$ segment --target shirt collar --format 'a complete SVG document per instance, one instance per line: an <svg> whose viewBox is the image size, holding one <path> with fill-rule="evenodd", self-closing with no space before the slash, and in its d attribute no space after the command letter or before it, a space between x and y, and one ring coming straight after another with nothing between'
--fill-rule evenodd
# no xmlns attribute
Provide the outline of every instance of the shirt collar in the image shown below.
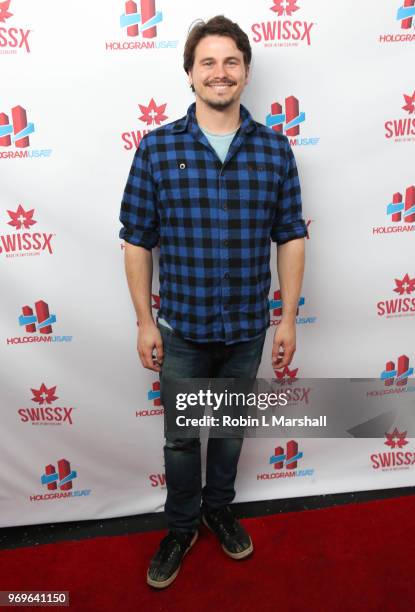
<svg viewBox="0 0 415 612"><path fill-rule="evenodd" d="M194 131L195 128L198 129L195 113L196 107L196 103L194 102L188 107L187 114L176 122L173 128L173 133L178 133L188 131L186 130ZM240 107L240 113L241 121L240 132L249 133L256 129L256 124L248 110L241 104Z"/></svg>

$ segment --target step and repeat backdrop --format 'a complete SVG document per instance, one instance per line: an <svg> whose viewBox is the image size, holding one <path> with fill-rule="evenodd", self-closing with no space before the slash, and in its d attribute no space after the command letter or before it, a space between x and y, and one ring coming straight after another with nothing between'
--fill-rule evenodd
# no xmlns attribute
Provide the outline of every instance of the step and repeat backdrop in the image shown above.
<svg viewBox="0 0 415 612"><path fill-rule="evenodd" d="M394 0L355 2L314 0L202 1L140 0L41 1L9 0L0 2L0 62L2 79L0 117L0 256L2 296L0 339L1 377L0 526L121 516L162 510L166 493L163 457L163 415L157 374L142 368L136 350L136 320L126 284L118 216L122 194L135 151L146 133L184 115L194 98L182 67L183 44L192 21L222 14L238 22L250 37L253 53L250 81L241 100L257 121L288 136L296 158L302 186L304 217L308 226L306 271L297 315L297 351L290 367L277 373L271 367L272 339L282 315L274 244L272 252L273 280L269 297L271 321L258 376L280 379L306 408L310 391L300 378L371 378L382 382L376 396L389 410L380 437L368 438L352 435L334 439L290 438L245 439L240 461L235 502L415 485L415 444L395 409L415 388L411 380L415 358L415 274L414 253L415 219L415 0ZM153 313L159 307L157 249L154 250Z"/></svg>

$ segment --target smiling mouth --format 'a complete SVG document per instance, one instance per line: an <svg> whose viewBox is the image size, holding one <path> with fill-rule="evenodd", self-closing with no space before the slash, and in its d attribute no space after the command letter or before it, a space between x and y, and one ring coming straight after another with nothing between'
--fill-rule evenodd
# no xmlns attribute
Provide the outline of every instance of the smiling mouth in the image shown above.
<svg viewBox="0 0 415 612"><path fill-rule="evenodd" d="M232 83L212 83L207 85L218 92L222 92L235 85Z"/></svg>

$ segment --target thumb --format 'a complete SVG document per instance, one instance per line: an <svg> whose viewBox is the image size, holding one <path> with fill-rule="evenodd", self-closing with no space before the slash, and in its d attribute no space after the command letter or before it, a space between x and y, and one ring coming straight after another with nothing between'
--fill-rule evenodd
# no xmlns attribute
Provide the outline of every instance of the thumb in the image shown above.
<svg viewBox="0 0 415 612"><path fill-rule="evenodd" d="M157 341L156 344L156 357L158 362L161 363L162 363L164 355L163 346L163 342L161 341Z"/></svg>

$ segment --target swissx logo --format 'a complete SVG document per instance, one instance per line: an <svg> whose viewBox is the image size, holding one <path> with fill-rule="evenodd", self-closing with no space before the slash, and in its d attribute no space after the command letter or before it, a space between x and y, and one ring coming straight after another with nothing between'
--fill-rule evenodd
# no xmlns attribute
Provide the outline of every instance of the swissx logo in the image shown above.
<svg viewBox="0 0 415 612"><path fill-rule="evenodd" d="M15 16L11 11L11 0L0 2L0 54L15 54L21 51L26 53L30 53L29 39L30 29L15 26L13 17Z"/></svg>
<svg viewBox="0 0 415 612"><path fill-rule="evenodd" d="M16 230L13 232L4 233L0 234L0 254L7 258L12 258L26 256L37 256L45 253L51 255L53 254L52 240L56 234L52 233L36 231L32 231L37 224L35 216L35 209L26 209L20 203L15 210L6 210L8 217L5 223L9 230Z"/></svg>
<svg viewBox="0 0 415 612"><path fill-rule="evenodd" d="M395 285L393 291L396 295L391 298L382 300L377 302L377 315L381 317L390 318L396 317L415 316L415 278L411 278L407 272L401 279L398 278L394 279Z"/></svg>
<svg viewBox="0 0 415 612"><path fill-rule="evenodd" d="M126 150L130 150L134 148L138 148L141 142L142 138L154 128L159 126L169 118L166 112L167 103L157 104L153 97L147 104L138 104L139 112L137 117L141 124L139 129L123 132L121 138L124 144L123 148Z"/></svg>
<svg viewBox="0 0 415 612"><path fill-rule="evenodd" d="M314 34L316 23L302 19L300 2L296 0L274 0L270 7L268 0L268 9L273 13L274 19L270 19L258 22L251 25L252 39L254 43L262 43L264 47L289 47L303 45L310 46L312 43L312 30Z"/></svg>
<svg viewBox="0 0 415 612"><path fill-rule="evenodd" d="M385 131L384 135L386 139L392 140L395 142L415 142L415 90L411 93L402 93L405 103L400 109L408 113L402 118L395 118L385 121L384 126Z"/></svg>
<svg viewBox="0 0 415 612"><path fill-rule="evenodd" d="M59 398L56 394L56 385L48 388L43 382L39 388L31 388L32 395L31 399L32 403L31 407L18 408L18 412L21 423L30 423L33 425L60 425L64 424L73 425L72 414L74 407L61 405L54 405Z"/></svg>
<svg viewBox="0 0 415 612"><path fill-rule="evenodd" d="M276 380L281 385L280 390L287 394L288 401L288 405L308 404L311 391L311 387L306 387L296 384L298 380L297 376L299 368L290 369L287 365L285 367L279 370L274 370Z"/></svg>
<svg viewBox="0 0 415 612"><path fill-rule="evenodd" d="M406 449L409 442L407 439L407 431L400 431L395 427L393 431L385 433L385 438L384 445L388 446L389 450L372 454L370 457L373 469L383 471L387 471L409 469L415 465L415 453Z"/></svg>

